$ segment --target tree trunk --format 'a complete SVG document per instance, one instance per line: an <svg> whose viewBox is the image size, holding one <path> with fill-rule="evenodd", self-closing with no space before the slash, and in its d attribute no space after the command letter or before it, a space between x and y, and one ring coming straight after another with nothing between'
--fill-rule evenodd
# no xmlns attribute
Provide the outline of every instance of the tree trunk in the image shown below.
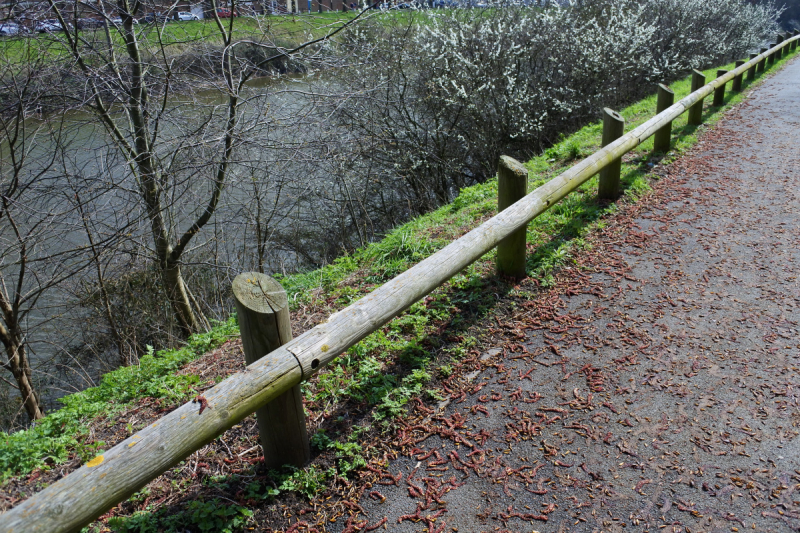
<svg viewBox="0 0 800 533"><path fill-rule="evenodd" d="M20 340L14 332L3 332L2 338L5 346L8 357L8 361L7 368L12 372L17 384L23 401L23 405L31 421L37 420L44 417L44 413L41 407L39 397L33 386L31 378L31 368L25 352L24 344Z"/></svg>
<svg viewBox="0 0 800 533"><path fill-rule="evenodd" d="M182 277L180 265L176 264L170 264L162 268L162 278L170 304L177 319L181 330L186 335L199 332L203 330L202 326L191 304L187 288Z"/></svg>
<svg viewBox="0 0 800 533"><path fill-rule="evenodd" d="M2 366L12 372L16 382L26 411L31 421L39 419L44 416L39 397L34 388L31 377L32 373L29 361L26 355L23 330L20 326L21 322L17 310L4 293L0 291L0 312L2 312L2 322L0 322L0 341L4 345L8 359ZM20 272L26 271L24 265Z"/></svg>

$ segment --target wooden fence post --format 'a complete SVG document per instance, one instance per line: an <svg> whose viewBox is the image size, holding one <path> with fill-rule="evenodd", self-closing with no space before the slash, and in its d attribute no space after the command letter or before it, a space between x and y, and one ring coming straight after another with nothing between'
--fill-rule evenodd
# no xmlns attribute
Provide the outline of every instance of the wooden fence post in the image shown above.
<svg viewBox="0 0 800 533"><path fill-rule="evenodd" d="M687 114L687 120L689 125L701 125L702 121L703 99L700 99L697 103L690 107ZM705 75L696 69L692 71L691 92L695 92L705 85Z"/></svg>
<svg viewBox="0 0 800 533"><path fill-rule="evenodd" d="M655 133L654 138L654 151L657 152L667 153L670 149L671 139L671 129L672 123L671 121ZM674 92L668 87L660 83L658 86L656 114L659 114L674 104Z"/></svg>
<svg viewBox="0 0 800 533"><path fill-rule="evenodd" d="M776 58L776 52L773 52L768 55L767 62L767 66L771 66L774 65ZM771 49L777 46L777 43L771 43L768 49Z"/></svg>
<svg viewBox="0 0 800 533"><path fill-rule="evenodd" d="M757 68L757 72L760 73L764 72L766 65L766 58L764 58L758 63ZM760 50L760 54L763 54L769 49L765 48L761 48Z"/></svg>
<svg viewBox="0 0 800 533"><path fill-rule="evenodd" d="M712 104L712 106L716 107L724 105L725 87L724 83L714 90L714 94ZM716 77L719 78L725 75L729 71L720 69L721 70L717 70L717 74Z"/></svg>
<svg viewBox="0 0 800 533"><path fill-rule="evenodd" d="M745 73L741 73L733 78L732 82L731 91L736 92L740 92L742 88L743 74ZM737 68L745 64L746 61L742 60L737 60L735 63L735 67Z"/></svg>
<svg viewBox="0 0 800 533"><path fill-rule="evenodd" d="M756 70L757 66L756 62L749 70L748 68L746 79L749 81L753 80L755 77ZM751 60L755 59L758 55L757 53L752 53L749 55L749 59Z"/></svg>
<svg viewBox="0 0 800 533"><path fill-rule="evenodd" d="M265 274L249 272L238 275L233 282L233 291L245 358L247 365L252 364L280 346L292 340L287 294L279 283ZM299 383L256 411L259 433L267 468L277 468L285 464L301 467L310 460L310 450Z"/></svg>
<svg viewBox="0 0 800 533"><path fill-rule="evenodd" d="M598 197L603 200L615 200L620 193L621 156L608 164L599 174L598 193ZM605 147L623 135L624 129L624 119L616 112L608 108L603 109L604 116L602 138L602 147Z"/></svg>
<svg viewBox="0 0 800 533"><path fill-rule="evenodd" d="M528 171L521 162L507 156L501 156L498 166L498 212L505 210L527 194ZM526 247L527 227L522 227L511 234L497 245L496 271L498 275L516 280L520 280L526 277Z"/></svg>
<svg viewBox="0 0 800 533"><path fill-rule="evenodd" d="M0 530L30 533L61 533L79 530L214 439L227 429L334 360L338 356L493 249L506 237L547 211L596 174L600 168L638 146L666 124L678 118L689 104L696 102L697 94L687 97L661 115L648 120L621 138L551 179L510 207L354 303L252 365L244 372L238 372L204 392L207 405L188 401L109 449L104 450L77 470L53 483L2 514ZM260 275L244 277L245 290L242 299L248 294L253 298L266 292L254 282ZM247 320L247 310L239 316L240 324ZM712 90L706 86L699 94L710 95Z"/></svg>

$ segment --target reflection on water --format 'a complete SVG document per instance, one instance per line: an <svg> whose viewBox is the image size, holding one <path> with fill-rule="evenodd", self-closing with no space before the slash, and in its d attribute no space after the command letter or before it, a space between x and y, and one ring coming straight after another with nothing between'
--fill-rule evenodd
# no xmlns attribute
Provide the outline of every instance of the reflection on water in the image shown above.
<svg viewBox="0 0 800 533"><path fill-rule="evenodd" d="M19 199L17 211L30 262L21 285L27 311L24 323L31 362L46 405L52 409L56 397L92 385L100 374L118 364L114 344L98 347L103 353L90 354L85 348L86 338L108 327L88 320L104 316L96 287L99 271L111 284L131 271L153 265L151 228L139 195L139 184L121 148L90 111L69 111L58 116L27 120L27 158L20 174L28 186ZM330 188L330 169L325 162L325 138L336 133L329 126L322 126L305 78L295 77L278 81L266 78L252 80L240 98L234 155L217 212L187 248L185 269L191 287L205 286L197 290L207 311L220 317L227 313L229 281L240 271L252 269L292 269L302 260L287 246L281 247L273 236L293 230L299 239L312 239L305 226L322 212L302 204L310 192ZM228 110L225 95L211 87L187 96L175 97L155 111L159 126L151 131L162 177L160 181L173 240L179 238L205 210L219 169ZM6 248L0 268L7 288L18 283L20 249L5 218L0 223L0 237ZM114 111L118 123L124 128L126 119L121 108ZM4 161L9 154L7 141L0 149ZM8 178L5 163L0 169L4 186Z"/></svg>

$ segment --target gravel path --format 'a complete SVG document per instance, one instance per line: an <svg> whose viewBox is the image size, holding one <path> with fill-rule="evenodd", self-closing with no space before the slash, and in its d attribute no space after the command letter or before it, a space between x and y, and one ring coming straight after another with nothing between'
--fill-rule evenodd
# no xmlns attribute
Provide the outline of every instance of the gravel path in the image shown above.
<svg viewBox="0 0 800 533"><path fill-rule="evenodd" d="M513 297L506 304L506 321L483 325L495 348L472 353L444 383L447 399L433 409L419 405L380 464L372 465L373 480L353 518L330 525L336 531L379 528L397 532L560 531L775 531L800 531L800 281L800 61L794 60L705 135L693 151L665 169L652 194L639 203L622 207L591 240L591 245L548 292L523 283L518 292L536 291L536 298Z"/></svg>

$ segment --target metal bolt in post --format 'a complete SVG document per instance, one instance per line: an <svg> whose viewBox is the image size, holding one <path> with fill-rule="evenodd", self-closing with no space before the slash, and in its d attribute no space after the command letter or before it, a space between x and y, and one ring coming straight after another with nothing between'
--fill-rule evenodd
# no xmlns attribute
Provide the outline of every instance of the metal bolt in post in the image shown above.
<svg viewBox="0 0 800 533"><path fill-rule="evenodd" d="M599 172L598 197L605 200L614 200L620 195L620 186L621 158L617 158L611 162ZM602 139L602 147L605 147L623 135L624 129L624 119L616 112L608 108L603 108L604 115Z"/></svg>
<svg viewBox="0 0 800 533"><path fill-rule="evenodd" d="M233 282L233 292L246 363L250 365L292 339L287 294L277 281L264 274L251 272L238 275ZM264 452L266 468L277 468L285 464L301 467L310 460L310 449L299 383L255 412Z"/></svg>
<svg viewBox="0 0 800 533"><path fill-rule="evenodd" d="M745 73L741 73L733 78L732 82L731 91L736 92L740 92L742 88L743 74ZM734 67L738 68L745 64L745 60L737 60Z"/></svg>
<svg viewBox="0 0 800 533"><path fill-rule="evenodd" d="M703 98L689 108L687 116L688 125L702 125L702 120ZM692 73L691 92L695 92L705 85L705 75L701 72L695 69Z"/></svg>
<svg viewBox="0 0 800 533"><path fill-rule="evenodd" d="M527 194L528 171L521 162L507 156L501 156L498 166L498 212L508 208ZM516 280L526 278L526 243L527 229L523 227L515 231L497 245L497 258L496 267L498 275Z"/></svg>
<svg viewBox="0 0 800 533"><path fill-rule="evenodd" d="M654 151L665 153L670 150L671 138L671 132L672 122L670 122L654 133ZM659 83L657 97L657 108L656 113L659 114L674 104L674 93L669 87Z"/></svg>
<svg viewBox="0 0 800 533"><path fill-rule="evenodd" d="M757 66L756 62L749 70L748 68L746 79L749 81L753 80L755 77L756 70ZM750 53L749 58L751 61L759 55L755 53Z"/></svg>
<svg viewBox="0 0 800 533"><path fill-rule="evenodd" d="M725 84L722 84L715 89L712 104L712 106L716 107L724 105L725 88ZM720 69L722 70L717 70L716 77L719 78L725 75L729 71Z"/></svg>

